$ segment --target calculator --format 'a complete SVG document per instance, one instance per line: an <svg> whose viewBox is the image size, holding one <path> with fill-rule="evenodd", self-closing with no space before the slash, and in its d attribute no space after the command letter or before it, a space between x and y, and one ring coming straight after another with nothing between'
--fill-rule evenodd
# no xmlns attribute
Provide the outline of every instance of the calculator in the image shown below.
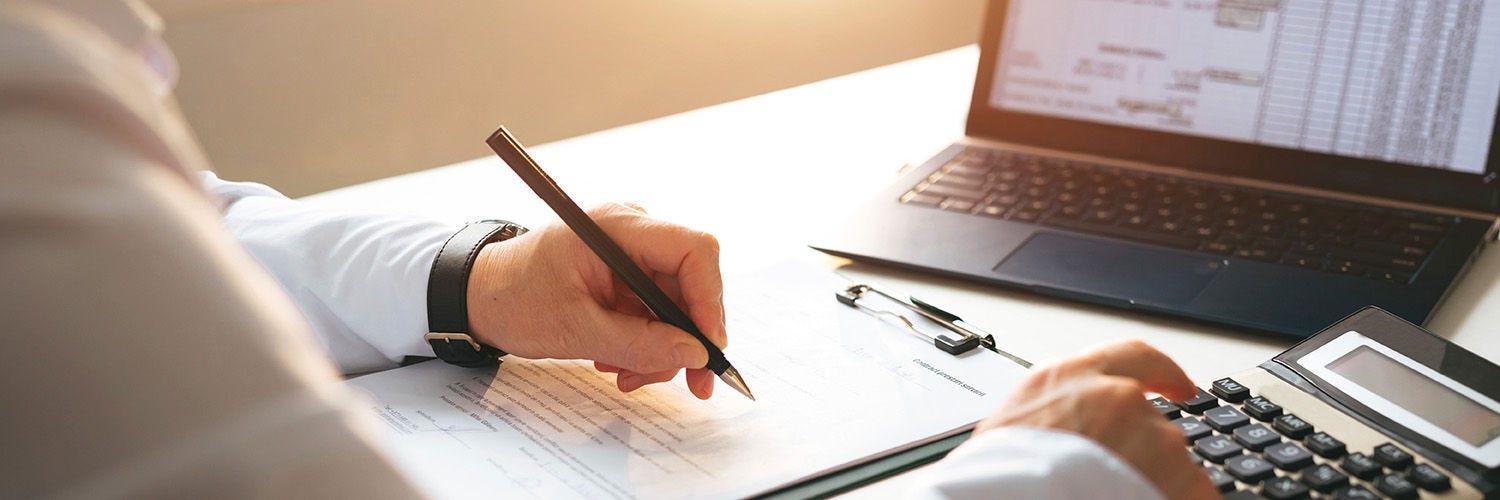
<svg viewBox="0 0 1500 500"><path fill-rule="evenodd" d="M1184 433L1190 460L1201 465L1226 498L1337 499L1500 498L1500 367L1470 352L1378 308L1367 307L1253 369L1217 380L1190 401L1173 402L1156 397L1151 404Z"/></svg>

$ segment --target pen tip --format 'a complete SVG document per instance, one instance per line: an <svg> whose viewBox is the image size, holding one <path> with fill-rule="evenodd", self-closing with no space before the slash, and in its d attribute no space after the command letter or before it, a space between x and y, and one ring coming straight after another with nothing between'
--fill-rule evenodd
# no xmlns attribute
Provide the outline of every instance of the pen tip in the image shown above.
<svg viewBox="0 0 1500 500"><path fill-rule="evenodd" d="M732 366L725 369L718 377L729 386L753 401L756 400L750 390L737 370Z"/></svg>

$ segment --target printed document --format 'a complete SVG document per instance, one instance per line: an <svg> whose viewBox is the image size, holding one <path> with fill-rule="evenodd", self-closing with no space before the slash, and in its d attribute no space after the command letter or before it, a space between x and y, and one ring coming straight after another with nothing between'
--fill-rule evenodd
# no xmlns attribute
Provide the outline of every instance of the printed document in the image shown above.
<svg viewBox="0 0 1500 500"><path fill-rule="evenodd" d="M433 361L353 379L347 383L372 397L373 411L387 424L389 448L396 462L423 490L438 498L518 497L659 498L722 498L751 496L895 448L962 428L991 413L1025 374L1025 369L983 348L953 357L887 319L839 304L834 295L850 283L823 268L788 263L725 283L730 344L725 351L760 400L751 401L721 386L708 402L694 398L679 379L623 394L615 388L612 374L596 372L588 362L507 358L497 370L465 369Z"/></svg>

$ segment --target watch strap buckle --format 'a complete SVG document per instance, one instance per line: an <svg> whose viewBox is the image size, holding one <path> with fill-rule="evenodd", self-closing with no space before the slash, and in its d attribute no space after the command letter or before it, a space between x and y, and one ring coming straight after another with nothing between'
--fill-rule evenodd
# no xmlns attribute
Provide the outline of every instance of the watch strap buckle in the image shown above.
<svg viewBox="0 0 1500 500"><path fill-rule="evenodd" d="M499 357L505 354L497 348L482 344L474 340L472 336L466 333L430 332L423 336L433 350L437 357L448 363L467 368L482 368L500 365Z"/></svg>

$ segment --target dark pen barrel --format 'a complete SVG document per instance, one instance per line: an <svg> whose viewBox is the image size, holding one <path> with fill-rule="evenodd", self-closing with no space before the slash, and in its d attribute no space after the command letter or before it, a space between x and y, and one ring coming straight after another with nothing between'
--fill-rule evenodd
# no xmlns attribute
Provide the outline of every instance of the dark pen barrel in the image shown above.
<svg viewBox="0 0 1500 500"><path fill-rule="evenodd" d="M620 278L660 320L687 332L700 341L707 351L709 360L706 367L721 376L730 366L722 351L702 333L687 314L665 294L605 231L573 200L556 183L524 150L519 143L504 127L500 127L486 142L502 160L514 170L517 174Z"/></svg>

